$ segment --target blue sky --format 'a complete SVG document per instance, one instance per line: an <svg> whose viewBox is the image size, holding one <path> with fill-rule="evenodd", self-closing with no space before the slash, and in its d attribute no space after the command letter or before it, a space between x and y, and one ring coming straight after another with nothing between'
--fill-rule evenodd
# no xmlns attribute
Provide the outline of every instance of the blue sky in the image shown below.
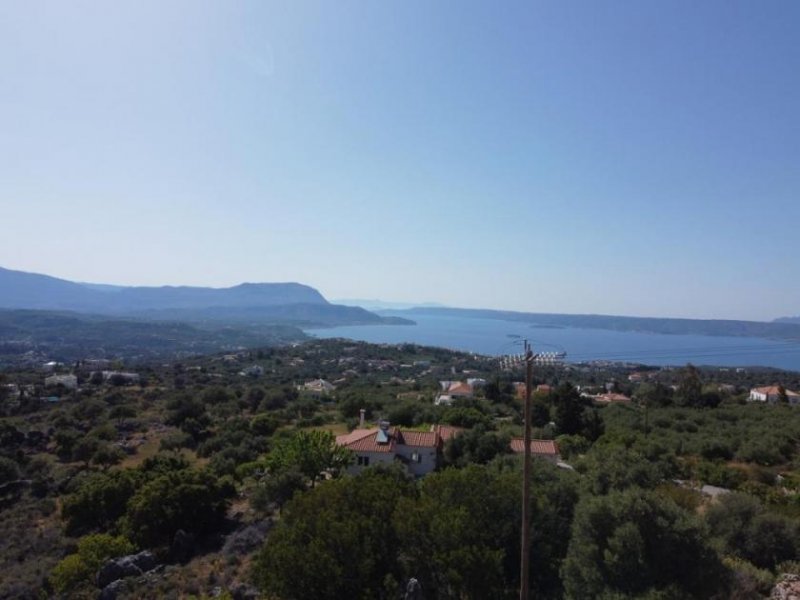
<svg viewBox="0 0 800 600"><path fill-rule="evenodd" d="M315 286L330 298L358 297L534 311L761 319L800 313L800 48L796 36L800 11L798 2L631 1L611 2L113 2L3 2L0 10L0 266L85 281L146 285L179 284L224 286L246 281L298 281Z"/></svg>

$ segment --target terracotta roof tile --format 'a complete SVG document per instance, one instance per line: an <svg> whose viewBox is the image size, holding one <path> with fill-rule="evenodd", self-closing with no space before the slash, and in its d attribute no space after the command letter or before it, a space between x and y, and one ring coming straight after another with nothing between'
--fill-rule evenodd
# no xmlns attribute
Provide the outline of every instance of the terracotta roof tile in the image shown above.
<svg viewBox="0 0 800 600"><path fill-rule="evenodd" d="M533 455L552 456L557 456L559 453L557 442L553 440L547 440L531 439L531 451ZM511 438L510 445L512 452L517 453L524 453L524 438Z"/></svg>
<svg viewBox="0 0 800 600"><path fill-rule="evenodd" d="M435 432L405 431L398 431L397 432L398 443L400 443L408 446L425 447L436 447L439 442L439 435Z"/></svg>
<svg viewBox="0 0 800 600"><path fill-rule="evenodd" d="M377 443L377 436L380 429L356 429L349 433L336 436L336 443L356 452L378 452L385 453L394 452L397 444L416 447L435 448L441 445L444 440L451 438L461 432L462 428L444 425L434 425L431 431L422 431L402 430L398 428L390 428L389 433L389 443Z"/></svg>
<svg viewBox="0 0 800 600"><path fill-rule="evenodd" d="M468 384L464 382L454 382L449 386L448 393L451 395L473 395L473 388Z"/></svg>
<svg viewBox="0 0 800 600"><path fill-rule="evenodd" d="M445 442L459 434L464 430L463 428L449 425L434 425L430 428L434 431L440 436L441 442Z"/></svg>
<svg viewBox="0 0 800 600"><path fill-rule="evenodd" d="M390 433L388 443L377 443L378 429L373 429L366 435L344 443L340 444L353 451L360 452L393 453L395 448L396 440L394 435Z"/></svg>
<svg viewBox="0 0 800 600"><path fill-rule="evenodd" d="M776 395L776 396L780 394L780 386L775 385L771 386L757 387L750 391L760 393L767 395ZM787 396L798 396L797 392L787 389L785 389Z"/></svg>
<svg viewBox="0 0 800 600"><path fill-rule="evenodd" d="M607 394L602 394L595 397L595 401L603 403L626 403L631 401L631 398L623 394L615 393L605 393Z"/></svg>
<svg viewBox="0 0 800 600"><path fill-rule="evenodd" d="M356 441L364 437L374 433L377 431L374 429L355 429L349 433L336 436L336 443L340 445L346 445Z"/></svg>

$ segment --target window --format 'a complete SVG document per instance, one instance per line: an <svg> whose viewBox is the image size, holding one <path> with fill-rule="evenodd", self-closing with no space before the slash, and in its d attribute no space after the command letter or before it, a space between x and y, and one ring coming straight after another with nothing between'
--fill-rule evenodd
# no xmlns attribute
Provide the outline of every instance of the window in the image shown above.
<svg viewBox="0 0 800 600"><path fill-rule="evenodd" d="M369 466L369 456L358 456L357 459L357 465L360 466Z"/></svg>
<svg viewBox="0 0 800 600"><path fill-rule="evenodd" d="M414 462L420 463L422 459L420 453L416 452L413 452L411 456L411 461Z"/></svg>

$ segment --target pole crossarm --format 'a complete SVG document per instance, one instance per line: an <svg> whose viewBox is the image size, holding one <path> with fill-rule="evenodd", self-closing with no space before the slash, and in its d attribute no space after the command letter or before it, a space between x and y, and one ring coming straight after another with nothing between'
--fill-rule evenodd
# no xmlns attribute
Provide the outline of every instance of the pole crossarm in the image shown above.
<svg viewBox="0 0 800 600"><path fill-rule="evenodd" d="M558 352L544 352L533 354L531 358L529 359L523 354L509 355L504 356L499 359L501 368L505 370L512 370L523 366L529 360L532 360L534 364L546 365L549 364L560 364L566 357L566 352L560 351Z"/></svg>

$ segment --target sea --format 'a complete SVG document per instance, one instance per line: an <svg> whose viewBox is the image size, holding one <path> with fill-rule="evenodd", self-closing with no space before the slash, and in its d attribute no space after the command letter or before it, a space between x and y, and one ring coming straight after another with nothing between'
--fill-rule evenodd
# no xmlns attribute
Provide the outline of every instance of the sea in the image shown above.
<svg viewBox="0 0 800 600"><path fill-rule="evenodd" d="M309 335L320 338L343 338L376 343L413 343L493 356L518 354L522 352L522 340L527 338L536 352L566 352L565 361L575 363L594 361L627 362L658 366L676 366L688 364L727 367L772 367L800 372L800 343L757 338L692 335L680 335L617 331L568 327L560 328L536 326L524 323L484 318L469 318L452 316L410 315L402 312L380 311L383 316L400 316L413 319L417 325L380 325L348 326L305 330Z"/></svg>

